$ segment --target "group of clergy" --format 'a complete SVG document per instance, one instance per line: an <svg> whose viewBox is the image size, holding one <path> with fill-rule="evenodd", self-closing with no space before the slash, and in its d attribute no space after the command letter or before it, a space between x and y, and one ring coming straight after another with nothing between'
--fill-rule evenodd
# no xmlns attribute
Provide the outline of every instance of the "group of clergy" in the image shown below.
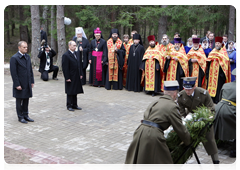
<svg viewBox="0 0 240 170"><path fill-rule="evenodd" d="M164 91L163 82L177 80L179 84L180 90L182 90L183 77L197 77L196 84L197 87L201 87L208 90L215 104L219 102L219 93L224 83L231 82L231 71L229 58L222 37L215 37L215 47L208 55L202 47L200 43L200 38L192 38L193 42L192 48L186 53L184 46L181 42L181 38L174 38L174 44L170 44L168 36L164 33L160 45L155 39L153 35L148 36L149 47L145 50L140 35L135 31L131 31L131 39L129 39L129 35L125 34L123 37L123 41L119 38L120 36L118 29L112 29L107 41L103 39L101 30L98 26L93 32L94 39L89 43L82 27L78 27L76 30L76 35L73 40L76 42L77 46L76 50L82 50L83 75L82 84L86 84L86 69L89 62L90 66L89 84L98 87L104 87L108 90L112 89L117 90L122 90L124 86L129 91L139 92L143 90L153 96L157 93Z"/></svg>

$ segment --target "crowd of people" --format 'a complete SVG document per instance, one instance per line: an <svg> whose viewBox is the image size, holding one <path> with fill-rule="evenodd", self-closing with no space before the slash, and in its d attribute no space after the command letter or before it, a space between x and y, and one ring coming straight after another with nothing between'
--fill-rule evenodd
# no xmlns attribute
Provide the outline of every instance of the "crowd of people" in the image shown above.
<svg viewBox="0 0 240 170"><path fill-rule="evenodd" d="M215 132L219 139L227 140L236 139L236 126L234 126L236 111L236 85L235 81L236 73L236 47L233 41L228 42L226 34L221 37L214 37L214 33L208 31L205 37L199 39L196 34L189 38L186 45L182 40L179 33L175 33L174 40L170 42L168 35L164 34L162 38L161 42L157 42L154 35L148 36L149 46L145 51L140 34L136 31L132 31L130 37L127 33L123 35L123 40L120 39L120 35L118 29L112 29L107 40L102 37L102 32L98 26L93 32L94 39L89 42L85 33L82 27L76 27L73 39L68 42L68 50L62 55L62 69L65 81L65 92L67 96L66 106L69 111L82 110L77 103L77 94L84 93L82 86L86 84L86 69L90 63L89 81L89 85L97 87L104 87L108 90L121 90L124 88L129 91L139 92L143 91L154 96L160 92L165 94L156 102L150 105L144 114L144 119L141 125L141 131L142 135L137 137L130 146L126 158L126 163L172 163L169 154L166 150L164 142L159 144L165 147L159 147L159 156L165 152L169 156L162 159L151 158L151 152L155 152L156 148L146 149L137 146L142 139L146 144L150 143L144 133L149 130L148 128L153 126L163 131L172 125L186 144L190 142L190 136L179 120L200 105L204 105L215 112L215 104L218 109L216 112L217 125L206 135L207 142L203 144L208 154L212 156L213 163L219 163L217 148L214 138ZM21 40L18 45L19 51L10 59L10 69L13 82L13 95L16 99L16 107L18 118L21 123L34 122L28 115L28 101L32 94L32 89L34 85L34 81L30 59L30 57L27 53L27 43ZM41 72L41 78L45 81L49 80L48 73L53 71L53 79L57 81L58 67L53 65L53 57L57 54L47 43L45 39L38 56L40 60L39 72ZM221 111L221 107L217 105L228 104L231 108L226 107L231 118L231 122L223 120L227 114ZM220 126L226 126L233 131L232 135L225 135L226 131L221 130ZM43 30L41 30L42 38L46 37ZM154 131L153 135L159 135L159 133ZM143 155L135 154L141 151ZM229 92L233 93L229 99ZM178 102L179 106L174 103L174 101ZM149 155L149 159L146 159L146 155ZM169 116L169 120L165 118ZM169 115L163 115L169 113Z"/></svg>
<svg viewBox="0 0 240 170"><path fill-rule="evenodd" d="M182 40L179 33L175 33L173 41L169 41L168 35L164 34L162 38L161 42L157 42L153 35L148 36L149 47L145 50L140 35L135 31L131 31L131 37L127 34L123 34L123 42L117 29L112 29L107 40L103 39L100 28L96 28L93 33L95 38L89 43L82 27L77 27L73 40L77 44L76 51L81 50L82 54L83 77L82 84L86 84L86 69L89 63L90 65L89 84L93 86L104 87L108 90L112 89L117 90L122 90L124 86L126 90L137 92L144 91L154 96L158 93L163 91L163 81L177 80L180 85L180 90L182 90L182 77L197 77L196 86L206 88L212 97L215 104L219 103L219 93L224 83L234 81L235 78L230 73L236 66L236 50L234 41L228 42L226 34L221 37L214 37L214 33L208 31L205 37L199 39L196 34L189 38L186 46ZM216 57L220 58L216 62Z"/></svg>

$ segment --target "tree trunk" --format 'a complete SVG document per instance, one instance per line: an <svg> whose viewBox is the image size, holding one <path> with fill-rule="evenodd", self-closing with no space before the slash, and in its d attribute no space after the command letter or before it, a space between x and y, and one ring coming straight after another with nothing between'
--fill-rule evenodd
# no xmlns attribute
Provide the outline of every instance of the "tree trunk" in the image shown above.
<svg viewBox="0 0 240 170"><path fill-rule="evenodd" d="M210 28L210 22L208 20L206 23L205 21L204 28L204 32L203 37L205 37L208 30L209 32Z"/></svg>
<svg viewBox="0 0 240 170"><path fill-rule="evenodd" d="M111 5L111 22L114 22L115 20L116 13L115 12L114 7L115 6ZM115 24L113 23L111 23L111 28L114 28L115 26Z"/></svg>
<svg viewBox="0 0 240 170"><path fill-rule="evenodd" d="M152 25L154 24L150 23L148 24L149 26L149 31L148 36L151 35L152 29Z"/></svg>
<svg viewBox="0 0 240 170"><path fill-rule="evenodd" d="M235 33L234 35L235 31L235 17L236 11L234 10L236 10L234 6L230 5L230 9L229 12L230 10L229 15L229 24L228 37L228 41L234 41L234 37Z"/></svg>
<svg viewBox="0 0 240 170"><path fill-rule="evenodd" d="M124 30L123 32L124 28L121 24L121 26L120 33L121 37L118 37L122 40L123 40Z"/></svg>
<svg viewBox="0 0 240 170"><path fill-rule="evenodd" d="M144 43L146 43L146 33L147 21L145 19L144 25L145 23L144 30Z"/></svg>
<svg viewBox="0 0 240 170"><path fill-rule="evenodd" d="M25 25L22 25L22 22L23 24L26 18L26 16L24 16L24 12L23 7L22 5L19 5L19 16L20 24L19 28L20 34L20 41L27 41L25 42L29 43L28 40L28 34L27 25L23 26Z"/></svg>
<svg viewBox="0 0 240 170"><path fill-rule="evenodd" d="M15 11L14 13L15 9L15 7L13 4L11 7L10 5L11 13L11 18L15 18ZM12 36L14 36L15 22L13 21L11 21L11 32Z"/></svg>
<svg viewBox="0 0 240 170"><path fill-rule="evenodd" d="M167 17L163 12L159 20L158 33L158 39L157 37L158 42L160 42L164 33L165 35L167 32ZM161 5L161 8L165 8L169 5Z"/></svg>
<svg viewBox="0 0 240 170"><path fill-rule="evenodd" d="M31 5L31 16L32 32L32 41L31 56L32 62L34 66L38 64L39 62L39 60L37 56L38 56L38 51L39 53L38 49L40 46L40 22L39 9L39 5Z"/></svg>
<svg viewBox="0 0 240 170"><path fill-rule="evenodd" d="M57 12L56 16L57 20L57 33L58 49L58 54L57 65L61 71L62 68L62 56L66 51L66 44L65 33L64 16L64 6L62 5L57 5Z"/></svg>
<svg viewBox="0 0 240 170"><path fill-rule="evenodd" d="M45 5L43 8L42 19L43 17L42 24L43 30L45 31L48 36L48 30L47 27L48 29L48 24L47 19L48 21L47 17L48 11L48 6Z"/></svg>
<svg viewBox="0 0 240 170"><path fill-rule="evenodd" d="M7 35L6 34L7 40L7 44L11 43L10 42L10 34L9 21L10 23L9 16L9 9L10 11L9 7L6 7L4 11L4 22L5 20L4 25L5 28L3 29L6 31Z"/></svg>
<svg viewBox="0 0 240 170"><path fill-rule="evenodd" d="M52 5L51 8L51 45L50 43L52 50L53 48L56 52L57 51L56 44L56 40L55 40L53 32L54 32L55 28L54 24L55 25L56 18L55 17L55 5ZM57 56L53 58L53 61L56 62L57 60Z"/></svg>

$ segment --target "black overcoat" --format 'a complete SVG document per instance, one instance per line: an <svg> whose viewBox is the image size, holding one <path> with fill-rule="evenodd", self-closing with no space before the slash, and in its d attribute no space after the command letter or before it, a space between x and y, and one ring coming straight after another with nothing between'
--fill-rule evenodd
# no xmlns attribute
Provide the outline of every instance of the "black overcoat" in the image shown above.
<svg viewBox="0 0 240 170"><path fill-rule="evenodd" d="M40 51L38 55L38 57L40 60L39 72L41 72L41 73L45 70L46 62L46 55L45 50L41 51ZM50 70L52 70L53 64L53 58L56 54L56 52L52 49L51 49L48 54L48 55L50 59Z"/></svg>
<svg viewBox="0 0 240 170"><path fill-rule="evenodd" d="M21 98L23 99L32 97L32 88L31 84L34 84L34 79L31 62L30 56L27 54L25 54L27 58L27 60L18 52L12 56L10 60L10 69L11 75L13 82L13 97L17 98ZM19 86L23 87L22 88L22 90L18 90L15 88Z"/></svg>
<svg viewBox="0 0 240 170"><path fill-rule="evenodd" d="M63 54L62 59L62 68L65 80L65 93L69 95L75 95L81 93L83 93L83 90L81 81L80 76L82 76L83 75L81 61L82 60L80 51L75 52L76 54L77 60L75 57L69 50ZM72 81L70 82L66 82L69 78Z"/></svg>

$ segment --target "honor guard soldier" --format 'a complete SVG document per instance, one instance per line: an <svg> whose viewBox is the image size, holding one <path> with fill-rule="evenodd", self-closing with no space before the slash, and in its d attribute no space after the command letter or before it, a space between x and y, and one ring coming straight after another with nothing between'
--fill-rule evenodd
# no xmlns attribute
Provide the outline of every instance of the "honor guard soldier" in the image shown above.
<svg viewBox="0 0 240 170"><path fill-rule="evenodd" d="M183 78L183 88L185 89L178 93L178 97L177 101L179 105L180 109L180 112L183 117L185 117L190 113L195 113L192 111L198 108L196 107L205 106L208 108L213 112L215 112L215 107L210 95L209 95L208 91L200 87L196 87L195 84L197 77L187 77ZM207 131L206 137L207 141L203 143L204 147L208 154L209 155L211 155L213 163L215 164L219 164L218 155L218 151L214 136L214 130L213 125L208 133Z"/></svg>
<svg viewBox="0 0 240 170"><path fill-rule="evenodd" d="M216 105L215 110L216 111L215 118L215 127L214 125L215 133L215 138L224 141L234 140L230 149L230 157L236 157L236 80L232 81L234 82L224 84L220 92L220 102ZM236 77L236 68L232 71L232 75Z"/></svg>
<svg viewBox="0 0 240 170"><path fill-rule="evenodd" d="M179 85L177 81L164 81L164 95L157 100L153 102L149 105L147 109L144 113L144 120L141 121L141 124L136 130L133 137L133 140L128 149L126 158L125 163L128 164L174 164L168 147L166 143L166 139L164 137L164 130L168 129L168 127L172 125L173 128L185 145L189 145L191 141L190 135L187 129L182 123L181 114L180 116L178 104L174 102L177 96Z"/></svg>

